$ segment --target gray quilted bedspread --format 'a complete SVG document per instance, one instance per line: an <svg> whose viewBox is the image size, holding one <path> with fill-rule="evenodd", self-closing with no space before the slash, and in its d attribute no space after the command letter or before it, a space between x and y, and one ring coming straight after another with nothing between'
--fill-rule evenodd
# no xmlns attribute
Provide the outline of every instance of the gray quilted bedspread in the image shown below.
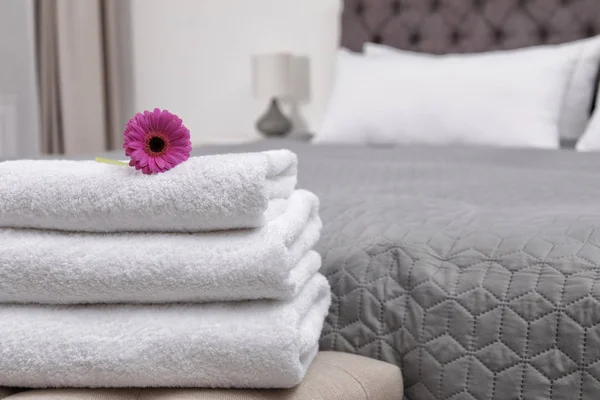
<svg viewBox="0 0 600 400"><path fill-rule="evenodd" d="M478 400L539 399L600 399L600 228L600 155L580 154L570 151L512 150L458 147L402 147L393 149L310 145L299 142L270 142L255 144L234 150L288 147L298 153L300 161L300 186L312 190L321 197L324 231L318 249L325 259L322 271L330 280L335 297L321 339L321 349L356 353L401 365L405 379L405 395L408 400L474 399Z"/></svg>

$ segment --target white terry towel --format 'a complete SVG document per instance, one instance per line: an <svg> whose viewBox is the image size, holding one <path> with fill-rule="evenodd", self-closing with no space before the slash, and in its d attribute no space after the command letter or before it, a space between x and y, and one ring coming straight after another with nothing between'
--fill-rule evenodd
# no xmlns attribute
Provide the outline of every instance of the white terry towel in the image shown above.
<svg viewBox="0 0 600 400"><path fill-rule="evenodd" d="M145 175L131 167L117 166L90 161L44 160L20 160L0 163L0 227L54 229L74 231L103 232L132 231L193 232L262 226L265 222L264 214L271 199L287 198L294 189L297 181L297 156L286 149L259 153L231 154L192 158L163 174Z"/></svg>
<svg viewBox="0 0 600 400"><path fill-rule="evenodd" d="M326 279L317 273L307 284L295 299L287 301L258 301L202 304L146 305L39 306L15 305L0 306L0 386L29 387L194 387L281 388L292 387L301 381L317 351L320 332L330 304L330 290Z"/></svg>
<svg viewBox="0 0 600 400"><path fill-rule="evenodd" d="M279 202L268 211L269 224L258 229L185 234L156 233L152 234L100 234L14 229L0 229L0 302L26 302L57 304L130 302L137 303L195 302L265 298L292 298L321 266L320 255L311 250L319 238L322 224L318 214L319 198L306 190L297 190L286 200Z"/></svg>

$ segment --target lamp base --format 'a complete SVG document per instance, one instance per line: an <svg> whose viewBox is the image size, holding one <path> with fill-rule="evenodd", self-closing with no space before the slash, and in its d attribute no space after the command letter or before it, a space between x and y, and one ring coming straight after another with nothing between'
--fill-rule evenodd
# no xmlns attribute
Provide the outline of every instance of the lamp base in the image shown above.
<svg viewBox="0 0 600 400"><path fill-rule="evenodd" d="M257 121L256 126L257 130L267 137L282 137L288 134L292 129L292 123L281 111L277 99L274 97L271 101L270 106L266 113Z"/></svg>

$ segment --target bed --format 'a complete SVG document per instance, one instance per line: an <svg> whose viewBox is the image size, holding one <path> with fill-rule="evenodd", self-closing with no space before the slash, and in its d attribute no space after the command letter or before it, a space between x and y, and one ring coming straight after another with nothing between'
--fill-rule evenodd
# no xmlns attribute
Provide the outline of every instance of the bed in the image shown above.
<svg viewBox="0 0 600 400"><path fill-rule="evenodd" d="M193 155L289 148L300 156L299 186L319 195L324 226L317 249L323 257L322 270L332 286L333 300L320 341L320 349L361 354L400 366L405 379L405 400L552 400L600 398L600 165L600 157L593 153L583 154L571 150L516 149L458 145L423 145L372 146L333 144L316 144L290 139L272 139L244 145L199 147ZM434 54L482 52L568 42L600 34L600 3L596 0L345 0L342 18L341 45L356 52L368 41L401 49ZM589 111L596 109L594 98Z"/></svg>
<svg viewBox="0 0 600 400"><path fill-rule="evenodd" d="M321 339L321 349L356 353L400 365L405 379L406 400L600 399L600 252L599 157L567 150L507 149L486 147L413 145L372 147L349 145L316 145L288 140L270 140L242 146L199 149L198 154L286 147L298 153L300 162L299 186L314 191L320 198L324 230L318 248L324 259L322 270L332 285L334 299ZM494 1L456 0L436 1L346 0L342 20L342 45L357 52L369 41L409 50L439 54L511 49L548 43L563 43L596 35L600 30L600 2L567 0Z"/></svg>
<svg viewBox="0 0 600 400"><path fill-rule="evenodd" d="M318 248L324 259L322 270L333 286L333 303L322 334L321 349L360 354L399 365L404 373L407 399L593 399L600 393L600 244L597 172L600 166L598 156L570 151L483 149L465 147L401 146L393 148L369 148L353 146L319 146L293 141L270 140L244 146L200 149L198 154L288 147L300 156L299 186L314 191L320 198L324 228Z"/></svg>

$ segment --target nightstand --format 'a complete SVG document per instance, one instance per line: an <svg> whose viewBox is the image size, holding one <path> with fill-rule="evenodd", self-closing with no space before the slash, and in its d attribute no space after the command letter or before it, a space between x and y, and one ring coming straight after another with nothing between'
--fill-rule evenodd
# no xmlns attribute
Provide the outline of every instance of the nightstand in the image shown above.
<svg viewBox="0 0 600 400"><path fill-rule="evenodd" d="M306 142L309 142L314 136L314 134L309 132L293 132L285 136L278 139L288 139Z"/></svg>

